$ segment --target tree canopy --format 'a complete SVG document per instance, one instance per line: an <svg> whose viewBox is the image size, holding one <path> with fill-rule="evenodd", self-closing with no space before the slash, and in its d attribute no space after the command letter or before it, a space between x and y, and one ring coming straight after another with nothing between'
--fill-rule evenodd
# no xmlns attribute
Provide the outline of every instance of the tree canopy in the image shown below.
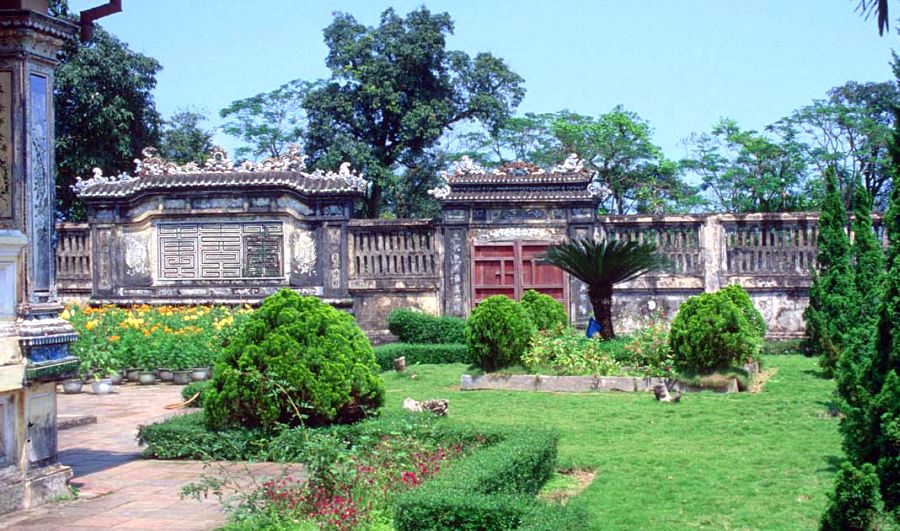
<svg viewBox="0 0 900 531"><path fill-rule="evenodd" d="M188 109L180 109L174 113L170 119L163 122L159 149L160 155L169 160L182 164L190 162L205 162L212 145L212 131L200 127L201 122L206 121L206 117L196 111Z"/></svg>
<svg viewBox="0 0 900 531"><path fill-rule="evenodd" d="M57 181L57 200L59 213L64 217L77 219L81 214L80 202L71 190L77 176L90 176L92 168L99 167L108 175L133 170L133 159L138 156L144 147L156 145L160 137L161 118L155 107L152 91L156 84L156 75L162 68L155 59L130 50L127 45L98 26L90 42L71 41L60 55L61 63L56 71L55 94Z"/></svg>

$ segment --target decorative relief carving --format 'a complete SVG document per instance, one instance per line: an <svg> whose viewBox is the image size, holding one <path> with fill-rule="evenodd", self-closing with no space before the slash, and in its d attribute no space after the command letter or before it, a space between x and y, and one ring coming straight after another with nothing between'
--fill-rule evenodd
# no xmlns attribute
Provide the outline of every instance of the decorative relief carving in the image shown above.
<svg viewBox="0 0 900 531"><path fill-rule="evenodd" d="M557 242L565 239L565 234L563 228L545 228L531 227L525 228L513 227L510 228L477 229L473 230L474 239L475 243L482 243L500 241L528 240L539 241L548 241Z"/></svg>
<svg viewBox="0 0 900 531"><path fill-rule="evenodd" d="M12 182L11 178L12 158L12 147L11 143L12 135L12 73L8 71L1 71L0 76L0 218L7 218L12 217Z"/></svg>
<svg viewBox="0 0 900 531"><path fill-rule="evenodd" d="M148 147L142 150L143 159L135 159L135 176L124 174L113 177L104 177L100 169L95 168L91 179L83 180L79 178L73 188L78 193L95 184L132 180L149 175L187 175L203 173L216 173L291 172L300 173L304 178L319 179L342 180L354 190L365 191L368 183L361 175L352 171L350 163L346 161L340 165L338 172L317 170L310 173L306 172L306 156L301 153L299 146L291 145L286 153L278 157L267 159L259 163L247 161L236 167L223 148L214 147L210 150L209 157L202 167L194 161L183 165L162 158L156 148Z"/></svg>
<svg viewBox="0 0 900 531"><path fill-rule="evenodd" d="M124 247L124 256L125 264L131 275L138 276L148 276L150 273L150 262L148 254L148 248L142 234L126 232L122 234L122 244Z"/></svg>
<svg viewBox="0 0 900 531"><path fill-rule="evenodd" d="M563 162L555 166L551 169L551 173L572 173L581 172L583 169L583 162L576 153L571 153Z"/></svg>
<svg viewBox="0 0 900 531"><path fill-rule="evenodd" d="M301 274L312 275L315 271L317 257L316 242L311 232L306 230L298 230L294 232L293 252L294 266L294 272Z"/></svg>
<svg viewBox="0 0 900 531"><path fill-rule="evenodd" d="M492 172L495 175L502 176L525 177L531 175L540 175L546 172L535 164L521 161L512 161L501 166Z"/></svg>
<svg viewBox="0 0 900 531"><path fill-rule="evenodd" d="M53 195L55 183L51 182L51 145L49 115L49 98L48 79L42 75L31 74L29 82L30 115L29 119L31 152L32 231L31 235L33 258L33 270L30 276L33 282L30 294L34 301L35 291L48 292L55 286L51 280L53 276L53 245L52 238L54 221L53 214Z"/></svg>
<svg viewBox="0 0 900 531"><path fill-rule="evenodd" d="M464 302L463 270L464 254L464 233L458 230L450 233L448 254L450 262L448 274L450 286L449 300L450 313L453 315L464 315L465 311Z"/></svg>
<svg viewBox="0 0 900 531"><path fill-rule="evenodd" d="M163 280L270 278L278 278L282 276L283 227L281 222L223 222L219 223L160 223L158 227L159 251L159 278Z"/></svg>
<svg viewBox="0 0 900 531"><path fill-rule="evenodd" d="M330 257L330 285L332 289L337 290L341 288L341 231L340 227L329 227L327 232Z"/></svg>

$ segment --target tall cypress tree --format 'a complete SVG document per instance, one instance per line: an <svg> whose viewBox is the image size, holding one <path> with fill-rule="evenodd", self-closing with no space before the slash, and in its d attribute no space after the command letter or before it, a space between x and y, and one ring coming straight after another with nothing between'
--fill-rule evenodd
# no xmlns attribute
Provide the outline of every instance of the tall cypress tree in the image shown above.
<svg viewBox="0 0 900 531"><path fill-rule="evenodd" d="M804 314L807 333L806 349L810 352L820 356L821 364L827 375L831 375L851 329L856 320L856 290L850 261L851 255L850 241L846 233L847 215L838 187L834 169L830 167L826 172L826 193L822 206L819 219L817 266L818 271L812 271L813 280L809 293L809 305Z"/></svg>

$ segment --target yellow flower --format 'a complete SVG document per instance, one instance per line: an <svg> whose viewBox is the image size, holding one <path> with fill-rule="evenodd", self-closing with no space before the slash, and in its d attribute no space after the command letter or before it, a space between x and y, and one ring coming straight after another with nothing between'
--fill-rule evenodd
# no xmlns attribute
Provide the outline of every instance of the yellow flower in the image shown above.
<svg viewBox="0 0 900 531"><path fill-rule="evenodd" d="M94 328L99 324L99 320L95 319L92 319L85 324L85 328L88 330L92 330Z"/></svg>
<svg viewBox="0 0 900 531"><path fill-rule="evenodd" d="M117 335L113 335L108 338L110 342L115 342L119 340L120 338L121 337Z"/></svg>
<svg viewBox="0 0 900 531"><path fill-rule="evenodd" d="M71 315L68 308L67 308L60 314L60 318L67 320L71 317Z"/></svg>

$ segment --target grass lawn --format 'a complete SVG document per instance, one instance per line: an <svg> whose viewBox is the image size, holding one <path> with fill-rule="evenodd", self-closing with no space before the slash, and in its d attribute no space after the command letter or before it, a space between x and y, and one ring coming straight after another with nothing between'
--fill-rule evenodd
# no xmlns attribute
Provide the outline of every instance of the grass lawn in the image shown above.
<svg viewBox="0 0 900 531"><path fill-rule="evenodd" d="M450 398L450 418L489 424L554 427L560 431L560 465L596 469L595 482L571 502L585 508L591 516L589 529L664 529L687 528L730 529L816 529L842 453L837 418L828 415L833 382L819 378L815 359L792 355L765 358L765 368L778 370L761 393L725 395L705 393L687 395L680 404L657 403L650 394L578 394L489 391L458 392L459 376L467 371L465 364L411 366L404 376L386 371L387 409L399 409L405 396L417 399Z"/></svg>

